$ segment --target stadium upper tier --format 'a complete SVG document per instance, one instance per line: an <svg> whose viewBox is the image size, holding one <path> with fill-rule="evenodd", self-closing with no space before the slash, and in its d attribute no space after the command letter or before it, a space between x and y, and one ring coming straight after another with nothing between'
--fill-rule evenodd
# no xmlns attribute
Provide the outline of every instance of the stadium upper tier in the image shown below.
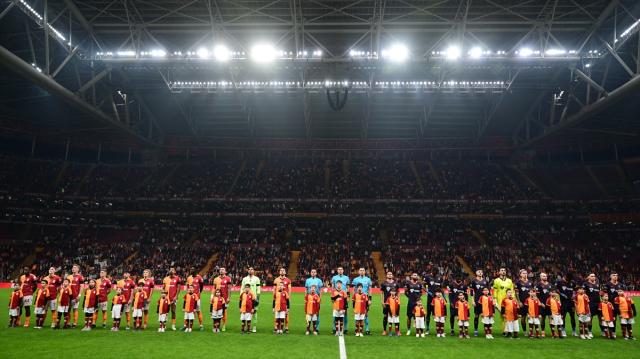
<svg viewBox="0 0 640 359"><path fill-rule="evenodd" d="M339 202L352 199L375 201L384 200L449 200L472 201L485 200L534 202L546 199L591 199L632 196L635 192L632 183L640 178L638 165L607 165L592 167L564 167L520 169L497 165L483 165L472 162L413 162L374 159L328 160L321 159L293 161L288 159L260 160L233 160L161 165L158 169L139 166L68 163L5 157L0 158L0 191L5 194L18 195L25 194L67 196L71 195L101 198L108 197L121 202L137 198L175 199L217 199L222 201L226 198L275 199L280 202L300 200L329 199Z"/></svg>

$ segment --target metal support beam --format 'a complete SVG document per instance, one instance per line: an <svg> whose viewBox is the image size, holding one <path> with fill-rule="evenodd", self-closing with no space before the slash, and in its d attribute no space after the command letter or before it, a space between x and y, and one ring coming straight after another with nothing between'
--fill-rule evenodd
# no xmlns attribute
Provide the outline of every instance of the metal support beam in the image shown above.
<svg viewBox="0 0 640 359"><path fill-rule="evenodd" d="M52 79L39 72L29 64L25 62L5 48L0 45L0 63L16 73L20 76L40 87L86 114L107 125L122 132L148 146L156 147L156 144L118 122L98 109L87 103Z"/></svg>
<svg viewBox="0 0 640 359"><path fill-rule="evenodd" d="M290 0L290 6L293 24L294 40L295 44L295 48L296 54L304 50L304 20L302 16L302 11L301 4L300 0Z"/></svg>
<svg viewBox="0 0 640 359"><path fill-rule="evenodd" d="M244 117L246 118L249 133L252 138L257 138L257 134L255 131L255 124L249 101L244 97L240 88L238 87L239 79L237 78L239 74L237 70L230 69L230 73L233 83L235 92L237 96L240 105L244 113Z"/></svg>
<svg viewBox="0 0 640 359"><path fill-rule="evenodd" d="M151 110L142 96L138 92L134 92L133 95L138 102L149 118L151 123L153 123L160 134L160 137L158 141L159 145L163 143L165 136L165 132L163 128L159 124L156 117Z"/></svg>
<svg viewBox="0 0 640 359"><path fill-rule="evenodd" d="M309 101L309 96L308 91L309 91L306 87L306 70L300 71L300 76L301 82L305 87L303 90L303 116L305 123L305 133L307 140L311 140L313 135L312 132L312 119Z"/></svg>
<svg viewBox="0 0 640 359"><path fill-rule="evenodd" d="M49 37L49 28L48 23L49 25L48 16L49 11L48 6L48 1L44 0L44 24L43 24L45 36L45 62L44 73L45 75L49 75L50 60Z"/></svg>
<svg viewBox="0 0 640 359"><path fill-rule="evenodd" d="M592 87L600 93L605 97L609 96L608 95L608 92L589 77L578 69L574 67L570 69L575 73Z"/></svg>
<svg viewBox="0 0 640 359"><path fill-rule="evenodd" d="M611 54L621 65L629 74L632 78L635 74L619 56L613 48L598 34L595 35L601 40L601 41L605 46Z"/></svg>
<svg viewBox="0 0 640 359"><path fill-rule="evenodd" d="M510 78L508 81L509 84L507 88L500 96L497 100L492 98L488 101L477 121L477 124L472 133L472 136L474 140L474 145L476 145L484 133L490 122L494 116L498 109L501 103L504 99L510 92L512 84L514 83L518 75L523 69L518 69Z"/></svg>
<svg viewBox="0 0 640 359"><path fill-rule="evenodd" d="M112 69L111 67L108 67L100 73L94 77L77 91L75 95L79 95L83 93L92 86L99 81L105 76L110 73Z"/></svg>
<svg viewBox="0 0 640 359"><path fill-rule="evenodd" d="M0 19L2 19L13 7L19 1L17 0L12 0L10 4L0 13Z"/></svg>
<svg viewBox="0 0 640 359"><path fill-rule="evenodd" d="M89 38L87 37L74 48L63 61L53 73L51 76L52 78L56 76L68 62L77 52L80 48L80 46Z"/></svg>
<svg viewBox="0 0 640 359"><path fill-rule="evenodd" d="M376 0L374 4L374 9L372 19L371 32L373 41L372 46L371 52L376 54L380 57L380 40L382 28L382 21L383 21L386 4L386 0Z"/></svg>
<svg viewBox="0 0 640 359"><path fill-rule="evenodd" d="M467 17L469 9L471 5L472 0L462 0L459 5L456 13L454 21L456 25L458 34L457 35L457 39L456 44L458 48L462 48L464 42L464 38L466 29Z"/></svg>
<svg viewBox="0 0 640 359"><path fill-rule="evenodd" d="M369 86L366 91L366 98L363 107L362 124L361 137L363 141L367 140L368 134L368 128L370 120L370 115L371 103L373 102L372 93L372 88L374 84L375 71L369 74Z"/></svg>
<svg viewBox="0 0 640 359"><path fill-rule="evenodd" d="M82 27L88 34L92 38L99 48L101 52L106 52L105 48L101 41L98 39L94 32L92 27L80 11L75 4L73 0L63 0L63 2L69 9L73 15L75 17Z"/></svg>
<svg viewBox="0 0 640 359"><path fill-rule="evenodd" d="M419 138L424 138L427 126L433 114L433 110L440 95L441 91L441 87L443 83L443 80L446 74L446 71L443 71L439 79L438 84L438 88L434 90L434 93L428 97L428 101L423 107L422 115L419 121Z"/></svg>
<svg viewBox="0 0 640 359"><path fill-rule="evenodd" d="M180 109L186 122L195 138L199 146L202 146L202 130L200 129L198 117L193 113L193 107L188 99L183 95L174 98Z"/></svg>
<svg viewBox="0 0 640 359"><path fill-rule="evenodd" d="M640 77L639 75L617 89L609 93L609 96L581 109L581 111L574 115L568 118L563 122L548 129L543 133L530 140L523 143L518 146L519 149L528 147L542 140L560 133L594 116L621 101L634 94L640 90Z"/></svg>
<svg viewBox="0 0 640 359"><path fill-rule="evenodd" d="M32 58L32 64L36 65L37 67L37 62L33 45L33 43L30 30L29 25L26 18L24 20L28 39Z"/></svg>
<svg viewBox="0 0 640 359"><path fill-rule="evenodd" d="M587 42L593 35L602 25L608 18L618 5L620 2L620 0L611 0L607 6L600 14L587 35L586 35L577 48L577 53L580 53L583 48Z"/></svg>
<svg viewBox="0 0 640 359"><path fill-rule="evenodd" d="M130 105L129 98L127 94L123 94L123 98L125 103L125 124L126 126L130 126Z"/></svg>

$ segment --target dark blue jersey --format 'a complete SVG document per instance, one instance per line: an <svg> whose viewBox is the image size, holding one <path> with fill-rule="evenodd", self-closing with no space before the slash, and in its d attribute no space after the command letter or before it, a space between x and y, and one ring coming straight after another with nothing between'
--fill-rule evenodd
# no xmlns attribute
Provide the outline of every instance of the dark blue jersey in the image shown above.
<svg viewBox="0 0 640 359"><path fill-rule="evenodd" d="M429 306L435 294L434 291L436 287L438 287L442 288L443 286L443 277L440 275L432 276L431 274L427 274L424 278L423 282L427 288L427 291L431 293L432 294L428 294L428 304Z"/></svg>
<svg viewBox="0 0 640 359"><path fill-rule="evenodd" d="M473 291L476 304L480 298L483 294L483 289L485 288L489 288L489 284L488 280L475 278L470 283L470 287Z"/></svg>
<svg viewBox="0 0 640 359"><path fill-rule="evenodd" d="M423 292L424 288L423 284L419 282L415 283L414 284L412 281L408 281L405 287L405 294L407 297L409 302L417 302L418 299L420 299Z"/></svg>
<svg viewBox="0 0 640 359"><path fill-rule="evenodd" d="M524 304L529 297L529 289L534 288L534 284L533 281L523 281L519 279L515 281L514 286L515 291L520 302L524 305Z"/></svg>
<svg viewBox="0 0 640 359"><path fill-rule="evenodd" d="M589 299L590 303L600 303L600 285L598 282L594 283L587 281L588 282L584 282L583 287L584 288Z"/></svg>
<svg viewBox="0 0 640 359"><path fill-rule="evenodd" d="M545 283L539 282L536 286L536 290L537 296L541 303L546 305L547 300L550 296L550 292L553 286L550 282Z"/></svg>
<svg viewBox="0 0 640 359"><path fill-rule="evenodd" d="M556 285L558 288L561 302L569 301L573 301L573 295L574 289L576 286L576 282L572 280L568 282L563 278L561 278L557 280Z"/></svg>
<svg viewBox="0 0 640 359"><path fill-rule="evenodd" d="M457 283L454 281L450 281L448 285L449 293L449 301L450 305L455 306L455 305L459 299L457 295L461 292L465 294L464 295L465 300L468 300L467 289L468 289L467 285L463 282Z"/></svg>
<svg viewBox="0 0 640 359"><path fill-rule="evenodd" d="M620 281L615 284L609 281L603 286L603 293L607 293L608 295L608 301L613 303L618 296L617 290L621 288L623 288L623 284Z"/></svg>
<svg viewBox="0 0 640 359"><path fill-rule="evenodd" d="M386 280L381 283L380 288L383 294L384 301L386 301L388 297L390 297L391 293L391 289L395 289L397 294L399 290L400 286L398 282L394 280L393 279L391 283Z"/></svg>

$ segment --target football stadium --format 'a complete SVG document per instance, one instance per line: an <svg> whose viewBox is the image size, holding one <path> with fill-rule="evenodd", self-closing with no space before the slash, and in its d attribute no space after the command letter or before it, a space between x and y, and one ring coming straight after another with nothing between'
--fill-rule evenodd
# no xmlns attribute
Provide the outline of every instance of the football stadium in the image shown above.
<svg viewBox="0 0 640 359"><path fill-rule="evenodd" d="M640 289L640 2L633 0L0 0L0 296L7 306L0 311L0 358L136 357L221 358L470 358L589 357L595 355L629 358L640 357L636 319Z"/></svg>

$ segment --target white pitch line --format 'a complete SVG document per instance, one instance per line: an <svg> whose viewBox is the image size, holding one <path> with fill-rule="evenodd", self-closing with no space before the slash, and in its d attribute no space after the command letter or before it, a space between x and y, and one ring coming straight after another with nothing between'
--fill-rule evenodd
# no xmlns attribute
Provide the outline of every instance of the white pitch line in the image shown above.
<svg viewBox="0 0 640 359"><path fill-rule="evenodd" d="M346 350L345 345L344 336L339 336L339 343L340 355L340 359L347 359Z"/></svg>

